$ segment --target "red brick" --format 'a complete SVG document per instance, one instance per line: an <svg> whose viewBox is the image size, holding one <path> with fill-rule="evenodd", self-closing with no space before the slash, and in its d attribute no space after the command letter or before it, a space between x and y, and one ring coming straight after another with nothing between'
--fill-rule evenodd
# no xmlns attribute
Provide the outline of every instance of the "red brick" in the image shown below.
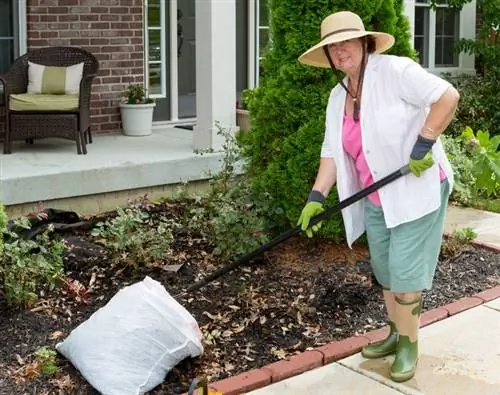
<svg viewBox="0 0 500 395"><path fill-rule="evenodd" d="M225 395L236 395L245 393L265 386L271 384L271 373L263 369L256 369L213 383L210 384L210 388L221 392Z"/></svg>
<svg viewBox="0 0 500 395"><path fill-rule="evenodd" d="M491 289L487 290L486 290L475 295L473 296L480 299L484 301L482 302L487 302L500 298L500 286L497 286Z"/></svg>
<svg viewBox="0 0 500 395"><path fill-rule="evenodd" d="M448 312L446 309L442 308L437 308L430 310L423 313L420 319L420 327L424 327L435 322L439 321L448 317Z"/></svg>
<svg viewBox="0 0 500 395"><path fill-rule="evenodd" d="M492 243L477 240L473 240L471 243L472 244L485 249L498 253L500 253L500 246L497 245Z"/></svg>
<svg viewBox="0 0 500 395"><path fill-rule="evenodd" d="M321 352L323 355L323 364L327 364L338 360L354 354L358 352L365 346L369 343L369 339L364 336L354 336L349 338L334 342L315 348L315 350Z"/></svg>
<svg viewBox="0 0 500 395"><path fill-rule="evenodd" d="M288 359L279 361L263 367L262 369L270 373L273 382L277 382L315 368L319 367L323 365L323 355L321 352L313 350L314 351L306 351L300 354L292 356Z"/></svg>
<svg viewBox="0 0 500 395"><path fill-rule="evenodd" d="M474 297L466 297L454 302L441 307L441 308L446 310L450 316L454 315L461 312L482 304L484 300Z"/></svg>

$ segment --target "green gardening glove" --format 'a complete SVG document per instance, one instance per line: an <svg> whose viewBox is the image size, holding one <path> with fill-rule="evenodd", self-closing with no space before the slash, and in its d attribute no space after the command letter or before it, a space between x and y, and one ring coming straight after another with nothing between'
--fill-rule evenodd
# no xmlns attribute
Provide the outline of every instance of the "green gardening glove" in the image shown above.
<svg viewBox="0 0 500 395"><path fill-rule="evenodd" d="M313 236L313 232L317 232L321 227L322 221L319 222L311 227L309 227L310 220L317 215L324 211L323 202L325 198L320 192L316 191L312 191L310 195L307 203L304 207L299 218L297 225L300 225L303 232L310 238Z"/></svg>
<svg viewBox="0 0 500 395"><path fill-rule="evenodd" d="M434 165L434 162L431 149L435 141L423 137L419 135L411 153L409 161L409 167L413 175L420 177L422 173Z"/></svg>

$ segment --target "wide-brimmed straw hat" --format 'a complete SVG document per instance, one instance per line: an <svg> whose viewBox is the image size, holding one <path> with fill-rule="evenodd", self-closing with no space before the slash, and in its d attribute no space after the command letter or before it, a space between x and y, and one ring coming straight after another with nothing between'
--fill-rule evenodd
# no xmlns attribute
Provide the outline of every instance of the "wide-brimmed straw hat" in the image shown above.
<svg viewBox="0 0 500 395"><path fill-rule="evenodd" d="M327 45L355 38L359 38L365 36L372 36L375 41L375 53L383 53L392 47L395 41L394 37L387 33L371 31L366 31L363 23L360 17L355 13L348 11L341 11L330 15L323 20L321 26L321 37L320 42L315 45L302 54L298 59L301 63L313 66L329 68L330 64L325 54L323 47Z"/></svg>

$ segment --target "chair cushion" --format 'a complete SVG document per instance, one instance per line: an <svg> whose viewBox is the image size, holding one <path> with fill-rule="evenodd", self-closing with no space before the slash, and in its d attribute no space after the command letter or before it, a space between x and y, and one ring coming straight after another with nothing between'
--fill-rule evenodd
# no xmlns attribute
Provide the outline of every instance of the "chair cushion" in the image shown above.
<svg viewBox="0 0 500 395"><path fill-rule="evenodd" d="M9 109L13 111L69 111L78 109L79 105L79 95L63 95L41 94L26 93L24 94L10 94Z"/></svg>
<svg viewBox="0 0 500 395"><path fill-rule="evenodd" d="M82 78L84 63L81 63L66 67L48 66L37 64L32 62L28 62L28 83L27 92L30 93L53 94L65 95L66 94L79 94L80 84Z"/></svg>

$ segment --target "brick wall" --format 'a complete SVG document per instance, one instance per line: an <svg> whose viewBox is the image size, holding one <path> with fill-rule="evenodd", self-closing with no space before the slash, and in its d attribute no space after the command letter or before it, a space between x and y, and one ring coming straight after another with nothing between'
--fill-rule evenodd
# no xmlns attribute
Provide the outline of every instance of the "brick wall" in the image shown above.
<svg viewBox="0 0 500 395"><path fill-rule="evenodd" d="M28 49L49 46L75 46L83 48L94 54L99 61L99 75L94 81L92 92L92 129L96 132L118 132L120 125L120 118L118 104L120 96L130 82L142 82L144 73L143 10L143 0L27 0L28 38Z"/></svg>

